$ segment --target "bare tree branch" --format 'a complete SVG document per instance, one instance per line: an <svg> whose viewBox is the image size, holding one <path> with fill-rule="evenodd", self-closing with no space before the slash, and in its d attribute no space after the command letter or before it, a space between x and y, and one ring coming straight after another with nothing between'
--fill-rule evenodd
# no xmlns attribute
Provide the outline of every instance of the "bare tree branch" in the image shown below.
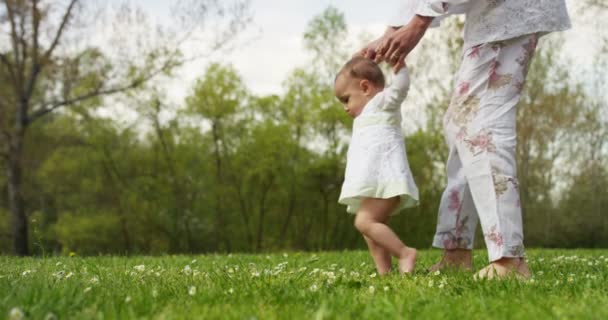
<svg viewBox="0 0 608 320"><path fill-rule="evenodd" d="M119 93L134 89L149 81L161 73L171 68L179 66L189 61L188 59L181 60L174 63L172 59L179 53L176 50L165 63L161 67L145 76L125 85L107 89L102 89L101 86L87 93L73 98L60 101L56 101L48 103L44 106L30 114L27 119L29 123L33 122L45 115L62 107L70 105L89 99L101 96Z"/></svg>
<svg viewBox="0 0 608 320"><path fill-rule="evenodd" d="M32 45L33 49L32 56L32 65L30 75L27 81L26 87L24 93L24 97L29 100L32 95L39 74L42 68L39 58L39 42L38 35L39 29L40 17L38 9L38 0L32 0L32 27L33 31L32 40ZM25 106L24 114L27 115L29 107L29 102Z"/></svg>
<svg viewBox="0 0 608 320"><path fill-rule="evenodd" d="M11 28L10 33L11 31L11 39L13 46L13 54L15 61L15 71L14 69L15 75L14 84L16 88L20 87L20 75L17 71L21 69L22 64L20 61L20 56L19 47L18 36L16 32L16 25L14 12L12 7L9 3L9 1L5 1L5 3Z"/></svg>
<svg viewBox="0 0 608 320"><path fill-rule="evenodd" d="M61 23L59 27L51 44L47 50L44 55L43 63L49 60L50 57L53 53L58 44L69 21L74 7L79 0L71 0L71 1L63 17L62 18Z"/></svg>
<svg viewBox="0 0 608 320"><path fill-rule="evenodd" d="M15 75L14 66L8 59L8 57L4 54L0 53L0 63L4 64L6 67L8 71L10 78L12 84L14 85L16 84L16 80Z"/></svg>

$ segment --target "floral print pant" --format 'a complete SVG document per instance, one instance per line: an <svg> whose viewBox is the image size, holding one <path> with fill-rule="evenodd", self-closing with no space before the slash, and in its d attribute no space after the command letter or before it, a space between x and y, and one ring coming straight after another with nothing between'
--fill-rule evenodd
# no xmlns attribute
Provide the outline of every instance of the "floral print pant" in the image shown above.
<svg viewBox="0 0 608 320"><path fill-rule="evenodd" d="M444 119L444 131L449 150L447 169L448 182L440 203L437 229L432 246L447 249L472 249L474 236L478 220L481 224L488 251L490 262L505 257L520 257L524 255L522 218L515 161L516 141L516 106L520 98L530 62L536 47L538 35L532 34L502 41L482 44L464 50L461 67L456 76L456 88Z"/></svg>

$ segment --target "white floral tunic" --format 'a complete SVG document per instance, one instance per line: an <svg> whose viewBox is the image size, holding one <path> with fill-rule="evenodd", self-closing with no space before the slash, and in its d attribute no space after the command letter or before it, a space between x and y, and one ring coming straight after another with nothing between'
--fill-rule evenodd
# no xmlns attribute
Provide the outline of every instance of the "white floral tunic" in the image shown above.
<svg viewBox="0 0 608 320"><path fill-rule="evenodd" d="M571 25L564 0L433 0L407 0L393 20L388 23L392 26L401 26L407 24L415 14L425 16L436 17L433 26L437 26L441 19L452 14L466 14L466 19L464 33L465 49L479 44L515 38L526 34L541 34L569 29Z"/></svg>
<svg viewBox="0 0 608 320"><path fill-rule="evenodd" d="M391 198L397 196L401 197L400 206L392 213L394 214L404 208L415 206L418 202L418 189L413 179L407 159L403 133L400 125L401 121L400 107L407 94L409 87L409 78L407 69L403 68L395 77L392 84L372 98L364 108L360 115L354 120L352 136L347 155L347 163L344 181L339 199L339 203L347 205L347 211L354 214L358 211L362 198L366 197L375 198Z"/></svg>

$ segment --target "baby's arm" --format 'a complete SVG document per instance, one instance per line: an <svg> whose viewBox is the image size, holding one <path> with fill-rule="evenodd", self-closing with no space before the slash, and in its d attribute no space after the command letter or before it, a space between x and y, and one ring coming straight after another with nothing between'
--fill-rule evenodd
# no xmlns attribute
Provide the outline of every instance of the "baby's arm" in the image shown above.
<svg viewBox="0 0 608 320"><path fill-rule="evenodd" d="M402 67L397 73L394 77L391 85L384 89L385 100L385 104L384 109L399 109L402 103L405 99L407 95L409 89L410 81L409 77L409 73L406 67Z"/></svg>

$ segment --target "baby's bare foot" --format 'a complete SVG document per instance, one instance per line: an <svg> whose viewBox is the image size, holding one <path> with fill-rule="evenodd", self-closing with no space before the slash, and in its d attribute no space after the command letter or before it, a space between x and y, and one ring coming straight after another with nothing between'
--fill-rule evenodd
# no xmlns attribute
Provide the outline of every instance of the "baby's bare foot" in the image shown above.
<svg viewBox="0 0 608 320"><path fill-rule="evenodd" d="M413 248L406 247L402 250L402 254L400 255L398 265L399 263L399 270L401 274L405 274L406 273L410 274L414 272L416 262L417 254L417 250Z"/></svg>

